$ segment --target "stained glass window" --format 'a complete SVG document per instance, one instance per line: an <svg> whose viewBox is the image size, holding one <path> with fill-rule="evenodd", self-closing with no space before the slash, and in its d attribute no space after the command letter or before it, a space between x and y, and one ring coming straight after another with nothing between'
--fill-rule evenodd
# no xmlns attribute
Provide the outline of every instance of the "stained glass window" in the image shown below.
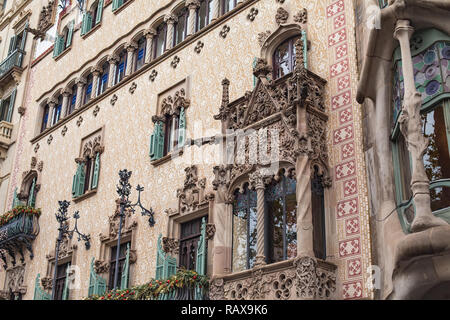
<svg viewBox="0 0 450 320"><path fill-rule="evenodd" d="M236 191L235 194L233 206L233 263L232 268L233 272L237 272L252 268L254 265L256 257L256 244L257 240L256 236L257 210L257 196L255 191L249 190L248 185L245 185L243 193Z"/></svg>

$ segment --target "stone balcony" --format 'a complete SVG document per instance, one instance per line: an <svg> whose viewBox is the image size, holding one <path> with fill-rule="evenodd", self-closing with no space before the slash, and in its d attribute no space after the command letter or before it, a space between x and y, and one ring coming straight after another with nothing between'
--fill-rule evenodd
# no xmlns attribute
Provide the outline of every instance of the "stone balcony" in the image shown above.
<svg viewBox="0 0 450 320"><path fill-rule="evenodd" d="M11 143L12 134L13 128L13 124L9 122L5 121L1 121L0 124L0 159L4 160L6 158L6 154L8 150Z"/></svg>
<svg viewBox="0 0 450 320"><path fill-rule="evenodd" d="M309 257L308 256L254 268L249 270L219 277L215 277L211 282L210 291L210 299L214 300L330 300L335 298L336 286L336 274L337 268L334 264L313 258Z"/></svg>
<svg viewBox="0 0 450 320"><path fill-rule="evenodd" d="M25 54L24 50L17 49L10 54L9 54L7 58L0 63L0 87L2 87L10 81L14 79L17 83L23 71L22 64Z"/></svg>

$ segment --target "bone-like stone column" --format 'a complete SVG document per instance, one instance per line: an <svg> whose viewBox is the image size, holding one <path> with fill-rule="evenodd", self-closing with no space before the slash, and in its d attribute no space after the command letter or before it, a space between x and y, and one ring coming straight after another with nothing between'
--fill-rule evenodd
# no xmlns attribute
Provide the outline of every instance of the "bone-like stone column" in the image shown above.
<svg viewBox="0 0 450 320"><path fill-rule="evenodd" d="M136 50L138 46L137 47L137 43L133 42L126 44L125 48L127 51L127 57L126 76L127 76L131 75L134 70L134 53Z"/></svg>
<svg viewBox="0 0 450 320"><path fill-rule="evenodd" d="M75 110L79 109L82 105L83 100L83 88L86 84L87 83L86 79L82 78L79 78L76 83L77 85L77 98L75 108Z"/></svg>
<svg viewBox="0 0 450 320"><path fill-rule="evenodd" d="M313 230L311 198L311 165L309 157L304 155L297 157L296 168L296 179L297 183L296 187L297 209L297 256L300 257L305 256L314 257L315 256L313 248Z"/></svg>
<svg viewBox="0 0 450 320"><path fill-rule="evenodd" d="M424 136L422 132L422 122L420 112L422 104L421 94L416 90L414 78L412 57L410 47L410 39L415 29L410 25L410 21L406 20L398 20L394 33L394 37L400 42L402 61L402 69L404 77L405 92L402 110L399 120L400 125L400 129L406 140L411 157L412 163L412 168L411 189L413 194L416 212L411 229L412 232L419 232L433 227L447 225L445 221L432 215L431 206L429 184L429 180L426 174L423 160L423 156L429 144L429 139Z"/></svg>
<svg viewBox="0 0 450 320"><path fill-rule="evenodd" d="M174 35L174 27L175 21L176 23L178 19L175 15L171 14L169 14L164 17L164 20L167 24L166 50L168 50L172 48L173 47Z"/></svg>
<svg viewBox="0 0 450 320"><path fill-rule="evenodd" d="M186 7L188 7L189 11L188 21L188 25L187 36L193 35L195 32L196 15L196 11L200 6L200 1L198 0L188 0L186 3Z"/></svg>
<svg viewBox="0 0 450 320"><path fill-rule="evenodd" d="M255 266L261 266L266 264L266 259L264 249L265 238L264 217L265 208L264 191L265 190L264 177L258 170L253 173L249 175L249 181L251 188L256 190L257 194L257 246L256 259Z"/></svg>
<svg viewBox="0 0 450 320"><path fill-rule="evenodd" d="M113 85L114 87L115 75L116 71L118 62L119 60L117 56L113 55L109 57L108 58L108 62L110 66L108 83L108 87L111 88Z"/></svg>
<svg viewBox="0 0 450 320"><path fill-rule="evenodd" d="M153 40L156 34L156 30L155 30L151 28L145 31L144 30L144 35L146 38L146 53L144 63L148 64L149 63L151 62L153 55Z"/></svg>

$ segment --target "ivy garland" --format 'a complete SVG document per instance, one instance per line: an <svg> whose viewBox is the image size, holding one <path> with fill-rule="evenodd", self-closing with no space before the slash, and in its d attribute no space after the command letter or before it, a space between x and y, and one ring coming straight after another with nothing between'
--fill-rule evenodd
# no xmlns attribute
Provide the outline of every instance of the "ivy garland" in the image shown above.
<svg viewBox="0 0 450 320"><path fill-rule="evenodd" d="M165 280L158 280L152 279L146 284L122 290L114 290L106 292L104 295L94 295L87 298L84 300L156 300L163 294L168 294L173 292L178 288L182 288L186 287L191 288L200 288L204 294L209 287L209 279L207 276L201 275L194 271L190 270L180 269L176 274Z"/></svg>
<svg viewBox="0 0 450 320"><path fill-rule="evenodd" d="M32 217L35 216L39 218L41 214L41 209L36 209L32 207L28 206L18 206L0 216L0 227L1 227L7 224L12 220L17 217L23 214L26 214Z"/></svg>

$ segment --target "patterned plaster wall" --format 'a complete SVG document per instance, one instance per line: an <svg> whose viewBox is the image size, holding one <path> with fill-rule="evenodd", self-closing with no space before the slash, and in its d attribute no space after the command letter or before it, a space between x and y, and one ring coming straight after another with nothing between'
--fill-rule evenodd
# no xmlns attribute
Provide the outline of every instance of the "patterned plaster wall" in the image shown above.
<svg viewBox="0 0 450 320"><path fill-rule="evenodd" d="M105 150L101 157L101 168L98 192L93 196L71 206L69 212L80 210L79 230L92 236L92 248L87 252L81 244L77 252L77 264L80 268L81 290L72 290L71 299L86 297L89 278L89 264L93 256L98 258L100 241L98 234L108 232L108 216L114 213L119 169L127 168L133 172L131 183L135 187L138 183L146 187L141 201L156 212L156 226L150 229L146 220L137 214L137 260L131 279L131 284L141 284L154 275L157 236L166 232L167 218L163 210L177 207L176 190L182 187L185 176L184 169L187 165L177 166L173 160L153 168L148 155L150 135L153 129L151 118L155 113L158 94L189 76L191 105L186 112L188 136L209 136L220 132L220 122L212 119L217 114L222 94L221 80L226 77L230 80L230 99L234 100L253 88L252 63L261 50L257 40L259 32L276 31L275 14L280 5L290 13L290 18L303 7L308 9L308 32L312 45L309 55L311 70L329 81L327 88L327 98L330 115L328 138L331 165L335 172L334 183L331 192L338 201L329 204L331 214L336 214L339 241L329 259L339 265L340 296L347 299L371 297L365 286L366 278L365 271L370 264L367 193L364 165L361 144L360 110L353 98L356 92L356 61L353 34L353 10L351 1L328 1L287 0L282 4L274 0L261 0L224 23L231 27L226 39L219 36L223 23L201 37L204 46L200 54L195 53L196 41L175 54L181 59L176 68L171 67L172 55L113 93L119 98L113 107L110 94L66 124L67 130L64 136L62 127L43 137L33 145L29 142L35 135L39 112L36 100L56 82L112 41L107 33L117 26L122 34L149 14L148 1L134 0L117 18L123 23L103 23L102 33L92 34L88 53L85 46L74 46L69 54L55 64L49 55L31 69L30 89L26 97L27 112L22 121L10 190L10 202L14 187L20 185L22 172L29 169L31 157L35 156L44 163L40 190L37 197L37 205L43 212L39 222L42 230L34 243L35 259L27 264L25 283L29 286L25 299L33 299L34 281L38 272L45 276L47 261L45 256L54 249L57 228L54 215L58 200L71 199L72 178L76 169L75 158L79 156L81 139L103 126ZM212 189L213 164L199 165L199 177L207 177L207 191ZM252 23L247 17L252 6L260 11ZM203 132L193 132L195 121L203 125ZM148 80L153 68L159 72L154 82ZM138 86L133 94L128 91L133 81ZM96 116L93 111L96 105L100 108ZM132 200L136 200L136 193L132 192Z"/></svg>

